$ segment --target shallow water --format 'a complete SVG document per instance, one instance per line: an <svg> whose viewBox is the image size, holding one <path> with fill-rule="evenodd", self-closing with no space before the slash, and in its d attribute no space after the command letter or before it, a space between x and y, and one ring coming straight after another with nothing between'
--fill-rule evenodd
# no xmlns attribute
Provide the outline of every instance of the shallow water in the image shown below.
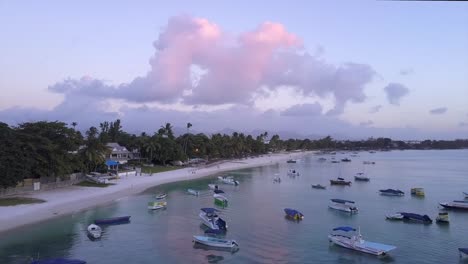
<svg viewBox="0 0 468 264"><path fill-rule="evenodd" d="M226 238L237 240L241 248L238 252L219 251L193 245L191 236L203 233L198 215L200 207L214 207L212 194L206 184L214 182L218 175L198 180L168 184L151 189L140 195L122 198L114 203L76 214L62 217L3 234L0 240L0 263L26 263L30 257L69 257L82 259L92 263L317 263L467 263L459 259L457 247L468 247L468 212L449 212L450 222L449 226L416 224L386 221L385 214L400 211L428 214L434 220L439 211L437 202L463 199L462 191L468 191L468 150L431 151L399 151L370 153L361 151L358 157L350 157L350 153L336 155L337 160L349 156L353 162L332 164L328 154L326 163L317 161L318 156L311 155L294 164L280 164L236 171L228 173L240 181L240 186L220 185L229 200L229 206L221 210L220 216L226 220L229 226ZM364 239L397 246L387 257L381 258L337 247L329 244L327 236L331 229L342 224L361 228ZM130 224L104 227L103 239L92 241L86 235L86 228L95 218L132 215ZM360 211L353 216L326 208L331 197L355 200ZM153 193L168 192L166 210L150 212L146 208L147 202L152 200ZM306 216L302 222L295 222L285 219L283 211L285 207L297 208ZM378 189L397 188L406 192L405 197L389 197L378 195ZM350 187L329 186L329 179L339 176L350 180L354 183ZM409 192L411 187L424 187L426 198L412 197ZM354 182L352 177L363 170L371 178L371 182ZM301 176L291 178L285 175L289 168L300 170ZM196 197L183 192L188 188L202 190L202 195ZM317 183L328 185L326 190L311 189L311 185ZM376 165L362 165L364 160L376 161ZM282 183L274 183L273 178L280 176Z"/></svg>

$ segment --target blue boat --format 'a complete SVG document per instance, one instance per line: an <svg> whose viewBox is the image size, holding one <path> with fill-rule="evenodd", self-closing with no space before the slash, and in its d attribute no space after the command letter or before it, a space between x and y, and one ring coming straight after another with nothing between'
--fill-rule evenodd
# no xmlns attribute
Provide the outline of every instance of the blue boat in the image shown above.
<svg viewBox="0 0 468 264"><path fill-rule="evenodd" d="M32 264L86 264L86 261L75 259L74 259L54 258L52 259L37 260L32 262L30 263Z"/></svg>
<svg viewBox="0 0 468 264"><path fill-rule="evenodd" d="M295 220L302 220L304 217L304 215L300 212L294 209L286 208L284 210L286 214L286 216Z"/></svg>
<svg viewBox="0 0 468 264"><path fill-rule="evenodd" d="M106 225L119 224L126 223L130 222L130 217L132 216L121 216L123 217L118 217L102 219L97 219L93 222L97 225Z"/></svg>
<svg viewBox="0 0 468 264"><path fill-rule="evenodd" d="M381 195L392 196L404 196L405 193L404 192L400 190L390 189L386 189L382 190L379 190L379 191Z"/></svg>
<svg viewBox="0 0 468 264"><path fill-rule="evenodd" d="M429 216L425 215L421 215L413 213L409 213L401 212L399 213L403 216L403 220L412 221L418 222L426 224L430 224L433 222L431 218Z"/></svg>

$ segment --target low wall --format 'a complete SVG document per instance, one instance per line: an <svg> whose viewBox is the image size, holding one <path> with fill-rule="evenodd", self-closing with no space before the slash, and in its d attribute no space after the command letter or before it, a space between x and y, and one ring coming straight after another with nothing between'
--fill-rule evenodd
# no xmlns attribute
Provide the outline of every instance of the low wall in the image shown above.
<svg viewBox="0 0 468 264"><path fill-rule="evenodd" d="M86 177L81 173L76 173L65 176L65 179L55 178L26 179L22 182L21 182L15 187L8 188L4 189L0 189L0 197L5 196L27 194L33 192L49 190L60 188L72 185L81 181Z"/></svg>

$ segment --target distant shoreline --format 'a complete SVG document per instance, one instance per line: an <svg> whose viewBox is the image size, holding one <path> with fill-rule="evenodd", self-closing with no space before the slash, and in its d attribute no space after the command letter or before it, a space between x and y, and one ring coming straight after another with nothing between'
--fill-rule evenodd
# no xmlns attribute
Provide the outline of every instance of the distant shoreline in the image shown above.
<svg viewBox="0 0 468 264"><path fill-rule="evenodd" d="M264 155L260 157L242 160L237 159L233 160L225 160L216 165L210 165L198 168L190 167L158 173L152 175L134 176L127 176L113 182L117 184L102 188L73 186L21 196L45 200L48 202L38 204L29 204L5 207L0 207L0 233L7 232L28 225L52 219L58 217L79 212L108 203L112 202L120 198L140 193L148 189L164 184L187 180L191 180L209 176L218 173L246 168L263 166L285 161L292 158L296 159L315 152L313 151L306 151L302 152L298 152Z"/></svg>

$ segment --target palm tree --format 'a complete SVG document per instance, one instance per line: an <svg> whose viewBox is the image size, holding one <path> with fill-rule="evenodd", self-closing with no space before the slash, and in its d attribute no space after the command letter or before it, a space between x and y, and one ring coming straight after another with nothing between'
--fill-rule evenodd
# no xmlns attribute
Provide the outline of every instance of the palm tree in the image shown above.
<svg viewBox="0 0 468 264"><path fill-rule="evenodd" d="M88 171L96 170L97 166L104 163L106 159L106 154L109 154L109 149L99 140L98 136L98 132L95 127L91 127L86 133L87 137L86 143L84 148L79 152L83 158L84 162L87 166Z"/></svg>
<svg viewBox="0 0 468 264"><path fill-rule="evenodd" d="M72 125L74 130L75 130L76 125L77 127L77 122L72 122L71 125Z"/></svg>
<svg viewBox="0 0 468 264"><path fill-rule="evenodd" d="M187 150L186 152L187 149L187 143L189 136L189 130L191 126L192 128L192 124L190 122L188 123L187 124L187 134L184 144L184 154L186 157L187 153L186 154Z"/></svg>

